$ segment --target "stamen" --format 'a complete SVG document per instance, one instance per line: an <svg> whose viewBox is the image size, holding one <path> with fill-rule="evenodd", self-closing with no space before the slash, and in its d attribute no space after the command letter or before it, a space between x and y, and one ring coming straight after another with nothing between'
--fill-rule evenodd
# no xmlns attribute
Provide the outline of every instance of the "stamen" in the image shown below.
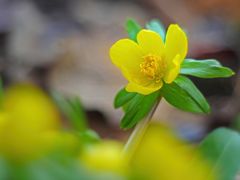
<svg viewBox="0 0 240 180"><path fill-rule="evenodd" d="M143 57L144 61L140 64L140 71L151 80L153 80L157 83L159 83L164 75L166 69L166 65L164 61L163 61L161 57L150 54L148 55Z"/></svg>

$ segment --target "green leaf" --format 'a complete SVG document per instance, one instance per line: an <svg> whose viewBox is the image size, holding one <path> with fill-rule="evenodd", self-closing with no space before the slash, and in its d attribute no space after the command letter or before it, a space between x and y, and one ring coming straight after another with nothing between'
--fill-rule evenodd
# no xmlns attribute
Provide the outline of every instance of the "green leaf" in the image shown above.
<svg viewBox="0 0 240 180"><path fill-rule="evenodd" d="M52 94L53 98L60 109L64 114L71 122L74 128L79 131L85 131L87 128L87 119L84 110L80 101L78 97L65 98L60 94L56 92L53 92Z"/></svg>
<svg viewBox="0 0 240 180"><path fill-rule="evenodd" d="M94 131L90 129L87 130L82 132L81 132L78 134L80 138L80 140L84 143L92 143L99 142L100 140L100 138L98 134Z"/></svg>
<svg viewBox="0 0 240 180"><path fill-rule="evenodd" d="M114 102L114 107L117 108L121 107L122 106L128 102L134 97L138 94L137 93L133 93L129 92L126 91L124 87L123 89L120 90L115 97Z"/></svg>
<svg viewBox="0 0 240 180"><path fill-rule="evenodd" d="M10 173L10 166L6 159L5 159L2 157L0 157L0 179L9 179Z"/></svg>
<svg viewBox="0 0 240 180"><path fill-rule="evenodd" d="M144 95L138 94L134 97L134 98L125 105L124 105L123 109L125 113L122 119L121 120L120 127L124 129L132 128L128 126L131 122L131 121L134 117L138 111L140 109L137 107L141 106L141 102L143 101L144 97Z"/></svg>
<svg viewBox="0 0 240 180"><path fill-rule="evenodd" d="M120 127L126 129L131 128L135 125L141 120L145 117L146 117L153 107L157 101L160 97L160 92L158 91L155 92L149 95L142 95L138 94L128 103L126 108L125 110L125 114L122 119L121 122Z"/></svg>
<svg viewBox="0 0 240 180"><path fill-rule="evenodd" d="M141 27L136 21L132 19L128 19L126 22L126 31L128 32L129 38L135 41L137 41L137 35L138 33L141 29Z"/></svg>
<svg viewBox="0 0 240 180"><path fill-rule="evenodd" d="M146 28L156 32L161 36L163 41L165 41L165 37L166 33L164 25L158 20L154 20L156 19L152 20L146 24Z"/></svg>
<svg viewBox="0 0 240 180"><path fill-rule="evenodd" d="M54 160L54 159L49 158L41 159L31 163L32 164L26 164L24 168L19 170L20 172L23 171L25 175L24 180L30 180L34 179L39 180L63 180L67 179L70 180L87 179L89 178L85 177L84 173L76 163L74 160L68 157L68 161L66 160L63 162Z"/></svg>
<svg viewBox="0 0 240 180"><path fill-rule="evenodd" d="M194 76L201 78L223 78L232 76L234 73L230 68L222 66L218 61L213 59L205 60L199 60L189 59L185 59L182 65L181 66L181 71L180 73L182 74Z"/></svg>
<svg viewBox="0 0 240 180"><path fill-rule="evenodd" d="M178 76L178 77L174 82L180 87L187 92L196 103L197 103L204 113L209 113L210 111L210 107L207 101L200 91L198 89L190 79L184 76Z"/></svg>
<svg viewBox="0 0 240 180"><path fill-rule="evenodd" d="M181 110L190 112L199 113L205 113L201 107L199 105L191 96L187 91L182 88L175 82L174 82L170 84L164 84L164 86L160 89L162 95L168 103L172 105Z"/></svg>
<svg viewBox="0 0 240 180"><path fill-rule="evenodd" d="M212 168L211 168L209 172L209 176L213 175L214 174L218 175L218 179L221 180L234 180L237 173L240 169L240 158L239 154L240 150L240 134L232 130L224 128L219 128L208 135L201 143L199 147L200 152L204 155L211 164L210 164Z"/></svg>
<svg viewBox="0 0 240 180"><path fill-rule="evenodd" d="M87 122L86 118L87 119L84 109L80 100L79 97L70 97L68 100L69 104L72 108L72 112L75 114L76 118L82 122L81 126L84 126L84 130L86 126L86 120Z"/></svg>

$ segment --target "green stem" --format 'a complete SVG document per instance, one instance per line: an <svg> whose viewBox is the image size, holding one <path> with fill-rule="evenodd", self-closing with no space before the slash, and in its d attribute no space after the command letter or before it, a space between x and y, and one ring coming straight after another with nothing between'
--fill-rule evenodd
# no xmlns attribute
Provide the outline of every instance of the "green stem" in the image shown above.
<svg viewBox="0 0 240 180"><path fill-rule="evenodd" d="M156 102L151 111L146 118L139 122L135 127L133 131L127 141L125 145L123 150L123 154L128 156L130 158L132 157L139 145L143 136L144 135L147 128L158 106L160 102L161 98L158 98L160 99Z"/></svg>

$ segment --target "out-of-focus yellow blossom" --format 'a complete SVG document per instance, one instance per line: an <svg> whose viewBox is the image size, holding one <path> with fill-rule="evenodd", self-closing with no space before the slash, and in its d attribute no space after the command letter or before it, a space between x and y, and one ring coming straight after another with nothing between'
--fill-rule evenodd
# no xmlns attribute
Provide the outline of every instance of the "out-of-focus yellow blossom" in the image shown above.
<svg viewBox="0 0 240 180"><path fill-rule="evenodd" d="M87 167L91 170L93 170L97 172L110 172L115 173L121 175L125 175L127 171L127 163L126 159L122 156L122 151L123 145L118 142L112 141L108 141L104 140L106 141L99 142L86 147L83 151L80 158L81 162Z"/></svg>
<svg viewBox="0 0 240 180"><path fill-rule="evenodd" d="M56 137L51 134L57 133L59 126L59 116L58 112L53 103L49 99L45 93L36 87L32 85L26 84L20 84L11 87L7 89L4 95L2 106L0 114L0 152L6 156L13 159L17 160L30 159L40 154L50 148L50 145L54 138Z"/></svg>
<svg viewBox="0 0 240 180"><path fill-rule="evenodd" d="M135 171L142 179L151 180L161 180L159 179L168 180L216 180L216 178L209 175L209 171L210 165L205 162L191 147L177 138L169 129L159 124L153 123L148 127L134 155L131 160L132 165Z"/></svg>
<svg viewBox="0 0 240 180"><path fill-rule="evenodd" d="M118 41L111 47L110 52L110 56L112 61L116 66L120 68L122 72L125 77L129 82L127 86L126 85L126 90L130 92L135 92L146 95L158 90L163 86L163 81L166 83L172 83L179 73L181 64L187 54L188 44L186 35L182 29L176 24L173 24L169 26L166 36L166 42L164 43L160 35L153 31L149 30L141 30L137 35L137 43L129 39L122 39Z"/></svg>

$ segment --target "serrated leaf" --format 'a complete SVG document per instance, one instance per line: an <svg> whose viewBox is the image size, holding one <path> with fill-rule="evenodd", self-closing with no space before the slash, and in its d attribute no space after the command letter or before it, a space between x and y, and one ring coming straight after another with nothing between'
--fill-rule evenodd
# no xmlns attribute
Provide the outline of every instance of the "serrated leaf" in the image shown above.
<svg viewBox="0 0 240 180"><path fill-rule="evenodd" d="M232 76L234 73L230 68L222 66L218 61L213 59L203 60L185 59L182 65L181 66L181 71L180 73L182 74L194 76L201 78L223 78Z"/></svg>
<svg viewBox="0 0 240 180"><path fill-rule="evenodd" d="M168 103L181 110L190 112L199 113L204 113L204 112L197 102L183 89L174 82L170 84L164 84L164 85L161 89L161 93L162 95Z"/></svg>
<svg viewBox="0 0 240 180"><path fill-rule="evenodd" d="M210 107L207 101L200 91L198 89L190 79L184 76L178 76L178 78L176 78L174 82L189 94L194 101L198 104L204 113L209 113L210 111Z"/></svg>
<svg viewBox="0 0 240 180"><path fill-rule="evenodd" d="M121 107L122 106L128 102L135 96L138 94L136 93L128 92L124 89L126 88L124 88L120 90L115 97L114 102L114 107L117 108Z"/></svg>
<svg viewBox="0 0 240 180"><path fill-rule="evenodd" d="M164 25L158 20L154 20L156 19L152 20L146 24L146 28L156 32L161 36L163 41L165 41L166 30L165 29Z"/></svg>
<svg viewBox="0 0 240 180"><path fill-rule="evenodd" d="M240 146L240 134L232 130L225 128L219 128L208 135L201 143L199 147L200 152L208 159L212 166L212 167L209 172L209 176L213 174L217 174L219 180L234 180L238 171L240 170L240 158L239 154Z"/></svg>
<svg viewBox="0 0 240 180"><path fill-rule="evenodd" d="M128 19L126 22L126 26L125 26L127 33L128 31L129 38L135 41L137 41L137 35L140 30L141 30L141 26L134 20L132 19Z"/></svg>
<svg viewBox="0 0 240 180"><path fill-rule="evenodd" d="M120 127L126 129L131 128L135 125L141 120L145 117L146 117L153 107L157 101L160 97L160 92L158 91L155 92L147 96L138 94L131 100L126 108L126 111L124 116L121 121Z"/></svg>

